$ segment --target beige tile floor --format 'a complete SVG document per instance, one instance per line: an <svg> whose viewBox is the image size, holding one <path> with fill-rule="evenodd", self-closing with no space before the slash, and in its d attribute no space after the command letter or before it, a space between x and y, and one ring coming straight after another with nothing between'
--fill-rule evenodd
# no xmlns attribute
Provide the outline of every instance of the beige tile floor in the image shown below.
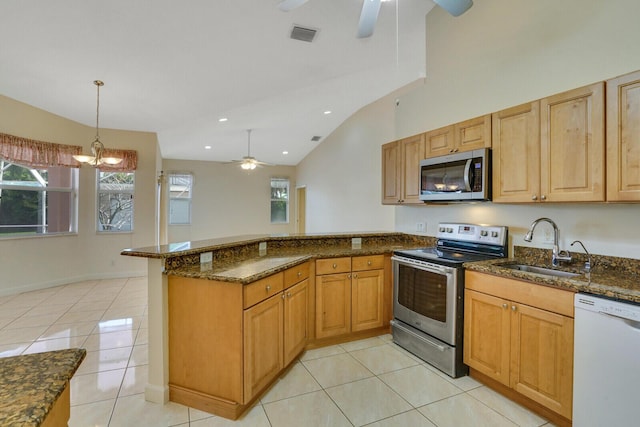
<svg viewBox="0 0 640 427"><path fill-rule="evenodd" d="M147 328L146 305L147 285L145 277L81 282L0 298L0 357L75 347L87 348L87 356L71 382L71 426L254 426L258 427L315 426L438 427L455 426L549 426L545 420L488 389L469 377L453 380L394 344L389 335L307 351L243 418L234 422L178 404L159 405L145 401L143 392L147 377Z"/></svg>

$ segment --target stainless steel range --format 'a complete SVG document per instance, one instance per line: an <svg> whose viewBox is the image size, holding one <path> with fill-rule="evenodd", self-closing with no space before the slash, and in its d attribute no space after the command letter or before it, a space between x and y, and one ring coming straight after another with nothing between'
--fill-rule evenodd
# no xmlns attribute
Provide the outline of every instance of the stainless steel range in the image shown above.
<svg viewBox="0 0 640 427"><path fill-rule="evenodd" d="M451 376L455 378L468 374L468 367L462 363L462 352L464 277L462 263L508 257L508 228L504 226L495 226L455 223L439 223L436 247L395 251L392 258L394 285L394 318L391 322L394 342Z"/></svg>

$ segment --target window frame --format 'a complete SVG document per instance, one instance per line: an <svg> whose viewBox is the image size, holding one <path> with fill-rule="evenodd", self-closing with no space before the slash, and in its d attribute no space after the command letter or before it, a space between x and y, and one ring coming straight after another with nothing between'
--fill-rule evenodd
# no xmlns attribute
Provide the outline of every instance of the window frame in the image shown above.
<svg viewBox="0 0 640 427"><path fill-rule="evenodd" d="M275 176L270 178L270 225L285 225L290 224L290 196L291 182L290 178L286 177L281 177ZM286 199L272 197L274 186L273 187L274 181L279 181L286 182ZM274 202L282 202L283 200L285 203L285 221L274 221L273 217L274 213Z"/></svg>
<svg viewBox="0 0 640 427"><path fill-rule="evenodd" d="M95 187L96 191L95 208L95 221L96 233L108 235L133 233L135 230L135 195L136 185L135 187L136 176L135 171L100 170L100 168L96 168L96 183ZM113 229L105 229L100 220L100 194L131 194L131 208L130 229L123 230ZM130 190L101 190L100 185L101 174L108 174L106 173L120 174L131 174L133 177L133 188Z"/></svg>
<svg viewBox="0 0 640 427"><path fill-rule="evenodd" d="M4 181L0 181L0 197L1 199L3 190L16 191L28 191L41 194L43 195L38 198L43 197L48 200L48 193L56 193L69 194L69 208L68 229L65 231L59 231L51 232L46 230L50 227L50 222L46 223L48 203L42 203L43 207L38 207L38 218L42 220L43 224L27 225L29 224L15 226L15 228L22 227L39 228L44 231L40 232L35 231L31 232L0 233L0 240L38 238L43 238L70 235L77 235L78 231L78 187L79 177L78 168L63 166L30 166L6 159L0 159L0 167L5 166L0 172L0 176L4 175L4 170L12 166L16 166L25 169L36 178L34 182L40 182L40 185L25 185L5 184ZM48 181L44 184L35 176L33 171L47 171L47 179L50 168L61 168L69 172L70 187L47 186ZM6 228L1 225L0 228Z"/></svg>
<svg viewBox="0 0 640 427"><path fill-rule="evenodd" d="M194 174L192 172L178 171L170 171L167 175L168 210L168 226L188 226L192 225L192 215L193 199L193 195L195 180ZM179 197L171 197L171 178L174 176L190 176L189 194L189 198ZM187 222L172 222L172 200L188 200L188 218Z"/></svg>

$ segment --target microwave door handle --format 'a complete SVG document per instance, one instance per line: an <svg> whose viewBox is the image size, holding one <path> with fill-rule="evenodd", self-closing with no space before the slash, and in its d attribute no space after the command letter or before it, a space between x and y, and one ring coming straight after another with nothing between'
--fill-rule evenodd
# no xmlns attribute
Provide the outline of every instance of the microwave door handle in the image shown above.
<svg viewBox="0 0 640 427"><path fill-rule="evenodd" d="M467 192L471 192L470 177L470 172L473 159L468 159L465 165L464 176L464 180L465 188Z"/></svg>

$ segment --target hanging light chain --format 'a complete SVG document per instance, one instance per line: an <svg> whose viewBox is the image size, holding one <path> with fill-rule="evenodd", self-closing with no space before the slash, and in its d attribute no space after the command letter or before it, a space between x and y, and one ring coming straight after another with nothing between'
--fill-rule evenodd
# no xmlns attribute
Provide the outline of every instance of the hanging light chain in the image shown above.
<svg viewBox="0 0 640 427"><path fill-rule="evenodd" d="M100 94L100 87L104 85L104 82L100 80L95 80L94 83L97 87L97 98L96 119L96 139L100 140L99 139L99 114Z"/></svg>

